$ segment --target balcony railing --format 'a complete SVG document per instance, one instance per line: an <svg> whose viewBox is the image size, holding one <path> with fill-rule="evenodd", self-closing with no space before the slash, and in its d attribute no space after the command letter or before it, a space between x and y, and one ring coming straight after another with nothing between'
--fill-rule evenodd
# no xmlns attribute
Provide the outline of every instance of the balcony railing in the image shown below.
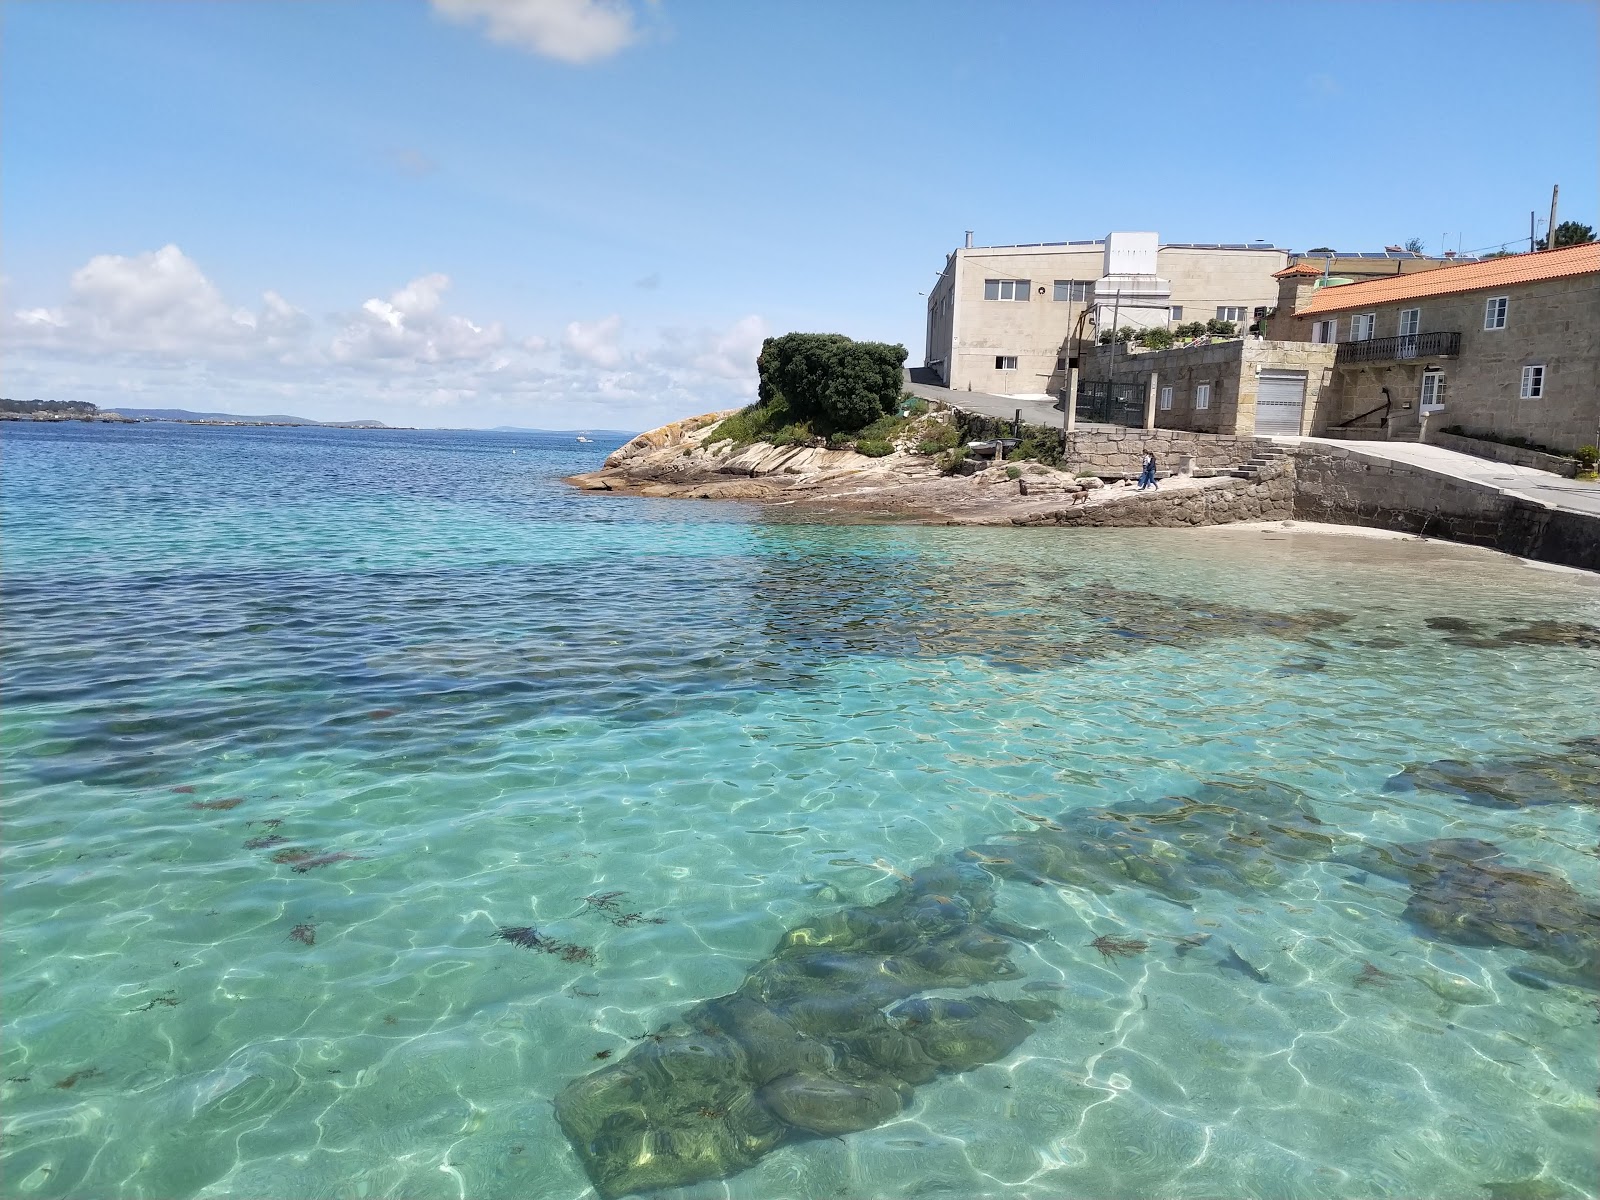
<svg viewBox="0 0 1600 1200"><path fill-rule="evenodd" d="M1435 332L1339 343L1335 363L1342 364L1453 356L1459 353L1460 337L1459 332Z"/></svg>

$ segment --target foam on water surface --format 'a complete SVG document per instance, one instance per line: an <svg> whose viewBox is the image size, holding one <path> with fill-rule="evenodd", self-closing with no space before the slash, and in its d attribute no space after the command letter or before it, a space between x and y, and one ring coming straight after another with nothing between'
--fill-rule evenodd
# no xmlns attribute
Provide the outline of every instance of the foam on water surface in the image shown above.
<svg viewBox="0 0 1600 1200"><path fill-rule="evenodd" d="M999 1057L870 1097L848 1133L785 1139L740 1173L675 1189L673 1196L1344 1196L1596 1195L1596 1000L1568 943L1531 947L1517 908L1450 925L1438 912L1493 890L1482 874L1407 878L1391 848L1453 838L1493 843L1507 869L1549 879L1574 937L1592 936L1596 829L1592 749L1576 740L1598 734L1594 582L1451 546L1167 531L1010 531L776 524L749 508L575 495L555 482L604 453L512 435L44 426L4 430L4 1146L5 1193L29 1196L583 1196L591 1181L556 1120L555 1097L766 968L786 932L891 901L920 869L1021 845L1038 861L998 878L990 921L1044 936L1007 940L1016 975L883 1000L882 1007L973 999L1056 1008ZM1288 797L1338 844L1286 855L1312 827L1279 813L1277 829L1153 823L1124 860L1069 835L1098 811L1159 818L1179 799L1252 812L1218 785ZM758 1102L813 1124L818 1094L806 1083ZM518 927L585 954L547 953L494 935Z"/></svg>

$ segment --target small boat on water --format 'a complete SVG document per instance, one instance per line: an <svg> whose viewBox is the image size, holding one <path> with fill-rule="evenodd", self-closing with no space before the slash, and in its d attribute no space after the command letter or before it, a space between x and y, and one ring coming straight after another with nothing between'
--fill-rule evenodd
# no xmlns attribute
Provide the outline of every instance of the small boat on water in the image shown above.
<svg viewBox="0 0 1600 1200"><path fill-rule="evenodd" d="M582 443L589 443L593 440L585 436L579 435L576 439L577 442Z"/></svg>

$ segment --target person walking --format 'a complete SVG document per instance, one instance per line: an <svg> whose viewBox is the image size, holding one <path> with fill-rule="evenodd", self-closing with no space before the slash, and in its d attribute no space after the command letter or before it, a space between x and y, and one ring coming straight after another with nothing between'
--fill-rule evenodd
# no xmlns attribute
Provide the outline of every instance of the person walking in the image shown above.
<svg viewBox="0 0 1600 1200"><path fill-rule="evenodd" d="M1138 484L1138 490L1143 490L1148 486L1159 490L1159 485L1156 480L1156 473L1157 465L1155 457L1152 452L1145 450L1142 459L1142 468Z"/></svg>

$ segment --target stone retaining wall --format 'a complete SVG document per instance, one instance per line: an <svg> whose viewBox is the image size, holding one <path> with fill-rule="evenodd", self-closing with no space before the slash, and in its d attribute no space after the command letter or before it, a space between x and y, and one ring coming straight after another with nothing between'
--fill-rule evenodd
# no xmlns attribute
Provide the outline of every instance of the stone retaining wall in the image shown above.
<svg viewBox="0 0 1600 1200"><path fill-rule="evenodd" d="M1498 462L1503 462L1547 471L1568 477L1576 475L1577 463L1575 459L1467 436L1430 431L1426 440L1443 448Z"/></svg>
<svg viewBox="0 0 1600 1200"><path fill-rule="evenodd" d="M1452 478L1410 464L1364 456L1358 450L1323 446L1301 446L1295 451L1293 516L1297 519L1368 526L1476 544L1532 559L1600 571L1600 517L1562 510L1501 492L1490 485Z"/></svg>

